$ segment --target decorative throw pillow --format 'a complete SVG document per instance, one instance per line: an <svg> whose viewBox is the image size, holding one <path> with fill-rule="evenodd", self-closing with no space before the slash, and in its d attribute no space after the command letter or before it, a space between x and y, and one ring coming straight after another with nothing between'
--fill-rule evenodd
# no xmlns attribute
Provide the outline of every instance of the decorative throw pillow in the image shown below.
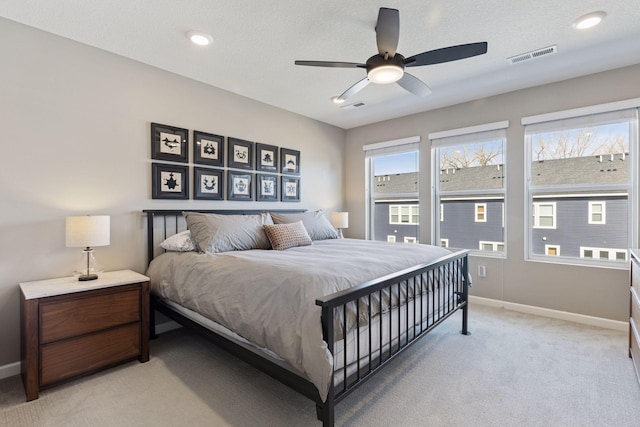
<svg viewBox="0 0 640 427"><path fill-rule="evenodd" d="M213 253L225 252L239 250L262 249L270 249L269 240L263 228L264 224L273 224L270 215L266 213L253 215L232 215L210 214L191 212L183 212L189 229L199 251Z"/></svg>
<svg viewBox="0 0 640 427"><path fill-rule="evenodd" d="M283 250L295 247L312 245L312 241L301 220L297 222L284 224L266 225L263 226L274 250Z"/></svg>
<svg viewBox="0 0 640 427"><path fill-rule="evenodd" d="M169 237L163 241L160 245L162 248L168 251L186 252L193 251L197 249L189 230L185 230L185 231L175 234Z"/></svg>
<svg viewBox="0 0 640 427"><path fill-rule="evenodd" d="M271 216L275 224L291 223L293 222L302 221L308 233L312 240L316 240L335 239L339 238L338 232L331 224L321 210L310 212L289 214L271 213Z"/></svg>

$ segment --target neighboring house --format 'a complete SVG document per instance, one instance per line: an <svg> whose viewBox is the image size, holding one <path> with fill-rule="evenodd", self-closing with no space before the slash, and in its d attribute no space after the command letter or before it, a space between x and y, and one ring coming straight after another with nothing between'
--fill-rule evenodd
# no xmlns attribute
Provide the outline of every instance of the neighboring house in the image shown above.
<svg viewBox="0 0 640 427"><path fill-rule="evenodd" d="M534 253L541 255L621 260L627 260L627 222L628 206L626 193L609 191L564 193L550 190L557 185L571 185L575 187L582 183L597 182L601 184L625 182L628 178L628 154L622 154L536 161L532 165L532 180L536 186L549 186L550 192L534 197L531 224L533 229L531 245ZM440 221L440 246L502 252L504 248L504 202L501 197L472 194L441 199L439 216L436 220ZM418 218L417 173L375 176L375 240L391 240L388 236L395 236L395 241L401 242L417 233ZM504 187L504 165L491 165L455 169L449 168L440 171L438 184L441 191L461 191L482 188L491 189Z"/></svg>
<svg viewBox="0 0 640 427"><path fill-rule="evenodd" d="M374 176L374 229L373 236L375 240L404 243L419 243L418 232L419 228L418 179L418 172L409 173Z"/></svg>

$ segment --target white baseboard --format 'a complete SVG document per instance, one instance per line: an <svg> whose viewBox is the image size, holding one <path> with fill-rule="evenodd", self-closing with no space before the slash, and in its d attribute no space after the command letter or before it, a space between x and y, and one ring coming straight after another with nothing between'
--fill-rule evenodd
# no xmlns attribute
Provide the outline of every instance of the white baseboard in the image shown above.
<svg viewBox="0 0 640 427"><path fill-rule="evenodd" d="M473 296L469 296L469 303L494 307L551 318L563 320L620 331L627 332L629 327L629 323L568 312L521 304Z"/></svg>
<svg viewBox="0 0 640 427"><path fill-rule="evenodd" d="M6 378L16 375L20 374L21 370L21 363L19 362L15 362L2 366L0 366L0 380Z"/></svg>

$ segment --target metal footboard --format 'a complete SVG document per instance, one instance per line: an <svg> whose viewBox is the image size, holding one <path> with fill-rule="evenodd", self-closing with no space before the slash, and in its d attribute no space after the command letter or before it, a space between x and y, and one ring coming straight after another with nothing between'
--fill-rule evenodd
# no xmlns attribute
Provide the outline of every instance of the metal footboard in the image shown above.
<svg viewBox="0 0 640 427"><path fill-rule="evenodd" d="M458 310L462 310L462 334L468 334L467 307L469 282L468 277L468 251L459 251L430 263L418 266L362 284L356 287L315 300L322 309L322 325L324 338L334 358L334 370L327 400L317 404L318 416L325 426L333 426L335 404L342 400L403 351L445 320ZM336 346L341 346L340 351L336 352Z"/></svg>

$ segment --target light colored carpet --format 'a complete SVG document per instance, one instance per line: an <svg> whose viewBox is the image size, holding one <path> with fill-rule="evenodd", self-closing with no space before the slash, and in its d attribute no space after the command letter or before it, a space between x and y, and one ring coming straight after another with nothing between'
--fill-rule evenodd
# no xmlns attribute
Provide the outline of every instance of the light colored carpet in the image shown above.
<svg viewBox="0 0 640 427"><path fill-rule="evenodd" d="M640 427L640 390L626 349L627 337L624 333L492 308L471 306L470 336L459 335L460 316L456 315L390 365L381 373L337 406L336 423L341 426L593 426ZM38 400L26 404L19 376L0 381L0 426L318 426L314 403L190 332L179 329L162 335L151 343L152 359L146 364L134 362L45 391Z"/></svg>

